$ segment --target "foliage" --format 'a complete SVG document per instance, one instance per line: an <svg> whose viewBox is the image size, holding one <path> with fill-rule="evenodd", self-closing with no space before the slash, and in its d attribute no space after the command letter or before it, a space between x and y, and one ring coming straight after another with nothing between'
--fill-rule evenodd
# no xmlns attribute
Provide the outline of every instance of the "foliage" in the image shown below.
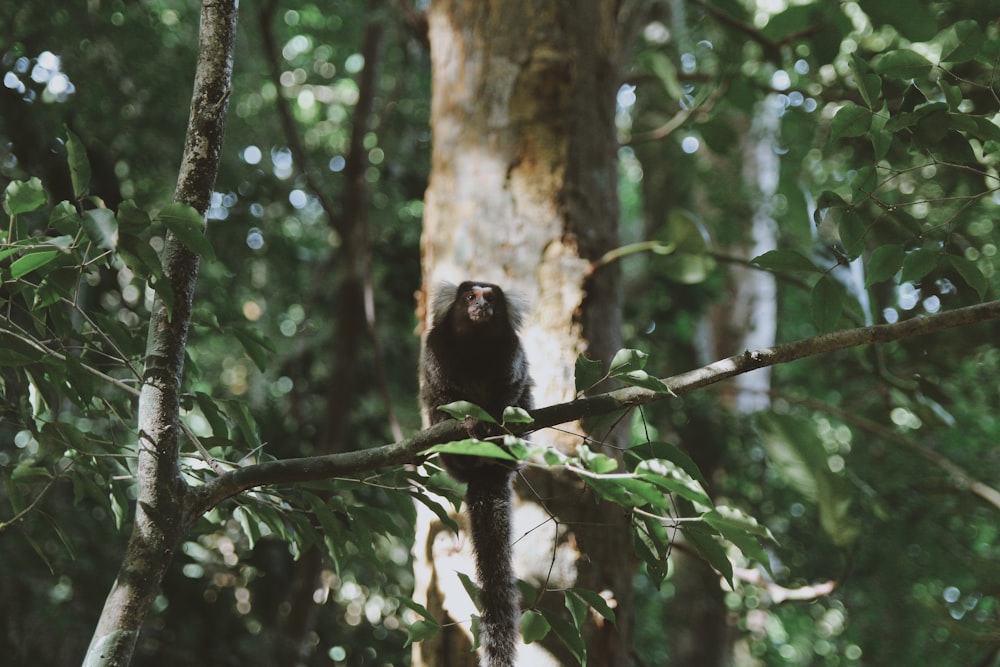
<svg viewBox="0 0 1000 667"><path fill-rule="evenodd" d="M387 394L405 427L416 429L412 290L418 281L420 201L427 172L428 53L399 12L349 2L282 8L272 26L280 48L277 85L260 44L265 27L245 17L223 164L205 236L201 216L169 201L186 107L198 6L157 0L138 5L36 2L5 10L0 165L8 223L0 233L0 536L3 651L17 664L78 664L120 552L135 493L135 399L151 296L171 300L157 251L168 228L204 259L186 369L184 475L195 484L221 467L325 452L337 305L334 287L344 275L343 241L319 198L343 202L359 72L377 64L376 111L362 141L378 338L391 341L382 358L363 345L350 386L349 448L392 440L376 369L385 368ZM581 393L608 379L665 392L659 377L699 364L697 324L710 301L725 301L727 254L745 235L752 197L737 186L748 126L770 106L778 119L780 170L769 207L779 229L780 247L738 260L779 278L781 336L787 340L864 322L893 321L996 297L1000 142L996 77L1000 43L994 8L986 2L798 3L770 15L750 2L674 3L675 16L646 16L620 110L624 247L615 257L627 280L628 345L608 366L581 359L576 380ZM671 568L678 534L729 582L724 605L736 618L745 664L972 664L986 653L997 632L996 509L969 492L968 480L929 462L930 451L987 484L997 476L999 361L993 325L777 369L775 410L750 424L723 413L715 396L673 398L636 418L624 465L583 447L573 458L525 444L517 459L539 452L547 464L573 470L597 498L621 505L631 518L640 574L638 651L669 665L661 627L676 587ZM293 561L319 546L327 559L318 589L324 597L312 664L405 663L405 641L437 631L433 618L407 600L413 500L427 504L445 521L458 491L432 466L250 493L205 515L182 548L140 645L135 664L256 663L282 653L295 591L306 590ZM611 622L615 613L594 591L562 590L565 613L529 608L521 630L532 641L554 632L584 661L580 631L591 612ZM274 103L288 101L310 165L293 156ZM775 593L830 580L839 584L833 595L782 604ZM362 30L372 20L388 31L375 64L361 58ZM441 448L459 454L469 442Z"/></svg>
<svg viewBox="0 0 1000 667"><path fill-rule="evenodd" d="M707 242L699 256L729 266L746 261L777 276L779 337L788 340L857 324L904 320L997 296L998 93L994 85L1000 42L992 10L980 2L900 2L796 3L770 14L751 2L692 3L684 11L645 25L618 120L624 139L622 182L627 207L623 230L671 247L684 237L675 230L678 210L694 222ZM654 437L686 443L711 483L709 491L759 518L777 538L771 554L774 583L739 582L723 601L740 619L739 650L750 664L878 664L901 661L955 664L978 662L990 649L976 643L994 631L996 601L988 583L995 540L980 522L998 510L968 493L968 478L996 479L995 420L971 416L997 400L996 383L989 379L993 325L877 349L835 353L822 365L810 362L775 369L776 414L759 416L752 425L733 424L709 398L685 397L666 415L646 415ZM713 299L725 303L734 290L718 270L692 282L682 264L651 255L626 259L627 294L645 294L627 304L631 343L661 360L660 375L702 363L705 352L695 325ZM747 182L740 170L760 168L746 147L759 140L761 117L773 118L774 150L781 158L772 197L761 203L776 225L778 245L752 258L741 254L758 194L733 184ZM807 604L774 601L774 584L793 589L826 580L839 583L836 593ZM669 573L665 587L648 593L639 614L660 632L674 601Z"/></svg>

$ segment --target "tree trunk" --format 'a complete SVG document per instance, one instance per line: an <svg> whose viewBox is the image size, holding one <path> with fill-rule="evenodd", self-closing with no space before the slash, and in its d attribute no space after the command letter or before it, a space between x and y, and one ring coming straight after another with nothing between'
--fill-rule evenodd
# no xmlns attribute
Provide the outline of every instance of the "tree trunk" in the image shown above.
<svg viewBox="0 0 1000 667"><path fill-rule="evenodd" d="M156 595L163 576L188 525L189 516L185 510L186 485L181 477L178 465L180 438L179 404L185 348L200 258L169 233L161 261L173 293L172 311L159 298L155 302L149 328L143 383L138 408L138 493L133 530L118 575L107 598L84 662L85 666L123 666L130 663L140 627ZM234 1L204 4L201 19L199 53L188 130L175 198L177 202L188 204L204 215L214 187L223 140L230 86L238 4Z"/></svg>
<svg viewBox="0 0 1000 667"><path fill-rule="evenodd" d="M573 371L578 354L607 361L619 346L620 300L617 270L608 268L590 276L589 262L617 244L615 94L618 87L616 1L532 3L526 0L441 0L432 3L429 14L433 83L431 120L434 140L431 177L426 199L422 253L425 299L440 281L484 280L529 298L523 334L535 385L535 405L542 406L571 399L574 394ZM632 560L627 528L620 511L607 510L571 481L528 468L516 489L520 499L515 518L515 572L537 591L575 586L613 593L618 626L591 624L585 631L591 665L624 665L630 641ZM473 573L467 539L451 534L433 515L421 514L416 547L417 600L425 602L439 621L458 623L414 648L414 665L474 665L468 620L475 611L455 572ZM520 665L569 664L574 662L566 648L552 639L519 649ZM573 452L587 431L578 424L565 431L541 431L533 441ZM540 599L526 596L521 607L562 605L561 596L550 592ZM617 434L594 434L612 455L623 442Z"/></svg>

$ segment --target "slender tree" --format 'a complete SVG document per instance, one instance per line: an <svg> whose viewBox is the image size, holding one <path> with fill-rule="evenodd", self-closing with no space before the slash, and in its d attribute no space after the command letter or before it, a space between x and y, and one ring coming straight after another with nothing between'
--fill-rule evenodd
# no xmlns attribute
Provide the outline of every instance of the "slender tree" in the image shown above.
<svg viewBox="0 0 1000 667"><path fill-rule="evenodd" d="M181 539L197 515L190 514L186 501L187 487L180 474L179 461L181 430L179 413L184 357L200 257L177 236L169 233L163 252L163 269L173 295L170 307L160 298L155 303L149 327L138 414L138 498L132 533L117 577L107 599L84 662L89 666L129 664L139 630ZM238 2L232 1L204 4L201 20L198 59L187 135L174 201L191 207L203 216L209 205L222 149L232 74Z"/></svg>

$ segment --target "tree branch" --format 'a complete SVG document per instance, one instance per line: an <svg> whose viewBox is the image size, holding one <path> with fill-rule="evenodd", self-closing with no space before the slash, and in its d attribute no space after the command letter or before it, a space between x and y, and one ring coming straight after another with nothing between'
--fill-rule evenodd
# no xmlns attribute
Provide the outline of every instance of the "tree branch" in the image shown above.
<svg viewBox="0 0 1000 667"><path fill-rule="evenodd" d="M186 486L181 477L179 463L180 399L185 349L200 258L173 234L167 235L161 259L164 272L174 295L172 310L158 297L152 307L138 407L138 495L132 531L119 572L107 598L84 661L90 667L129 665L141 626L185 529ZM237 0L224 0L203 3L199 31L198 57L187 131L174 200L191 206L204 215L214 188L223 141L231 82L238 4Z"/></svg>
<svg viewBox="0 0 1000 667"><path fill-rule="evenodd" d="M812 399L786 395L780 395L784 400L806 406L816 410L825 412L848 424L866 431L885 441L911 451L948 474L958 485L1000 511L1000 491L981 481L963 468L938 452L923 446L879 423L835 406Z"/></svg>
<svg viewBox="0 0 1000 667"><path fill-rule="evenodd" d="M393 444L341 454L266 462L237 469L192 490L188 498L186 521L190 523L222 501L250 488L273 484L316 480L371 471L384 466L413 462L431 446L467 437L467 431L456 421L442 423ZM894 323L839 331L755 351L750 351L662 380L675 395L688 393L743 373L762 368L852 347L891 342L1000 318L1000 300ZM534 431L587 417L600 415L661 400L667 395L638 387L625 387L613 391L531 411L534 421L529 430Z"/></svg>

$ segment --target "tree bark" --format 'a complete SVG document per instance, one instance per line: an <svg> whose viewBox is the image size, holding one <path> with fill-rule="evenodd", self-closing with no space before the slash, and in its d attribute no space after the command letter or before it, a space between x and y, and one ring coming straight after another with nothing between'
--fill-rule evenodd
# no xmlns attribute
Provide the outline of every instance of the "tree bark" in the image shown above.
<svg viewBox="0 0 1000 667"><path fill-rule="evenodd" d="M524 340L532 370L536 405L549 405L572 399L575 361L580 354L607 361L619 346L620 299L616 269L589 274L590 262L617 245L615 94L618 88L616 1L560 2L443 0L432 3L428 16L432 61L432 173L426 197L422 248L426 297L441 281L484 280L529 297ZM585 630L591 664L624 664L629 641L633 560L621 514L594 502L574 481L547 473L531 473L530 485L517 485L520 500L515 519L515 571L537 591L537 598L525 598L521 605L562 606L561 596L543 591L576 585L614 593L618 626L592 624ZM417 596L442 620L458 624L414 648L415 665L473 665L468 619L475 612L454 571L472 572L467 539L451 535L433 515L421 514L416 548ZM569 652L551 637L540 645L520 648L520 664L570 664ZM540 433L534 437L572 453L587 432L578 422L564 431ZM600 435L610 454L623 442L616 433Z"/></svg>
<svg viewBox="0 0 1000 667"><path fill-rule="evenodd" d="M198 270L199 257L168 233L161 262L173 293L172 310L157 298L151 316L138 413L138 498L133 529L120 570L106 601L84 662L88 666L123 666L130 663L140 627L157 592L163 576L188 525L184 499L187 487L180 475L178 463L179 441L179 407L184 355ZM234 0L204 4L201 18L198 61L187 134L175 197L176 202L188 204L204 215L210 201L222 147L232 71L238 3Z"/></svg>

